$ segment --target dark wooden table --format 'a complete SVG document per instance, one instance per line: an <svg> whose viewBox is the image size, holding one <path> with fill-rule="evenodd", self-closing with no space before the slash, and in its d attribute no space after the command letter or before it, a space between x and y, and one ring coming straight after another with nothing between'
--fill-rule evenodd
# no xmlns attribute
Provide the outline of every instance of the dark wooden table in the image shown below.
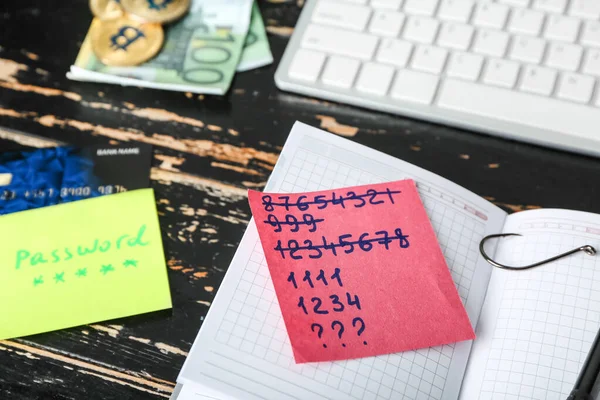
<svg viewBox="0 0 600 400"><path fill-rule="evenodd" d="M511 212L538 207L560 207L600 213L599 160L480 135L465 131L284 93L276 89L272 78L277 65L237 75L227 96L219 97L67 81L64 74L74 60L91 21L87 0L5 0L0 3L0 149L51 146L63 141L75 145L140 141L155 145L151 183L156 192L174 306L172 312L133 317L24 338L0 341L0 399L146 399L170 397L179 371L206 314L250 218L245 190L264 187L293 122L298 120L333 132L433 171L460 184ZM280 59L304 1L273 0L260 3L275 60ZM33 133L40 137L32 139L1 127ZM0 304L0 311L12 304Z"/></svg>

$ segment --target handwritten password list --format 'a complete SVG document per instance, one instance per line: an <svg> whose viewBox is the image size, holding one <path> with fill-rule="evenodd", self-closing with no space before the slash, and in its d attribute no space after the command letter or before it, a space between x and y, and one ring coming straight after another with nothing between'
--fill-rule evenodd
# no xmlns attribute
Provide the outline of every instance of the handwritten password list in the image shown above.
<svg viewBox="0 0 600 400"><path fill-rule="evenodd" d="M413 181L406 180L380 184L309 193L279 194L249 191L250 204L297 363L363 357L443 344L460 340L472 339L474 335Z"/></svg>
<svg viewBox="0 0 600 400"><path fill-rule="evenodd" d="M0 339L33 334L163 309L172 307L165 262L153 191L149 188L10 214L0 217L0 305L3 311L0 315Z"/></svg>

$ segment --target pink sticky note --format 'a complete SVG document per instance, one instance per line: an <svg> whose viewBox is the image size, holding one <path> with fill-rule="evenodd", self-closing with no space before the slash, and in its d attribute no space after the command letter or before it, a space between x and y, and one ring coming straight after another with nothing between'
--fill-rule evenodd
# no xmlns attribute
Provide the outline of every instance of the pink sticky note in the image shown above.
<svg viewBox="0 0 600 400"><path fill-rule="evenodd" d="M285 194L249 192L249 200L295 357L297 363L347 359L392 353L473 339L475 335L413 181L405 180L386 183L307 193Z"/></svg>

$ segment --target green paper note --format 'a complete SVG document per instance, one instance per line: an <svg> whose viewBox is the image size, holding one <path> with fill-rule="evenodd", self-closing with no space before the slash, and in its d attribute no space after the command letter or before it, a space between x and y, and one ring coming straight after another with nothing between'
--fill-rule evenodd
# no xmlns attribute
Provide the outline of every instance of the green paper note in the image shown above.
<svg viewBox="0 0 600 400"><path fill-rule="evenodd" d="M153 190L143 189L12 214L0 217L0 339L12 338L165 309L172 307L165 261Z"/></svg>

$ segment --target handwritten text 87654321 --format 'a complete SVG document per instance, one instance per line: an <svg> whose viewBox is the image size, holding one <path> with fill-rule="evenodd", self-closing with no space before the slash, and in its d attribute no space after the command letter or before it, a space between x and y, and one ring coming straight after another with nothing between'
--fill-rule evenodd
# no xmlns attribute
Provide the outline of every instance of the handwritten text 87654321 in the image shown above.
<svg viewBox="0 0 600 400"><path fill-rule="evenodd" d="M290 195L278 195L276 199L280 202L273 202L273 196L269 195L262 196L262 202L265 211L274 211L276 207L282 207L289 211L294 208L300 211L304 211L308 210L312 207L321 210L325 209L331 206L339 206L343 208L351 205L355 208L361 208L367 205L376 205L385 204L388 199L391 204L394 204L394 195L399 195L401 191L395 191L385 188L385 190L379 191L372 189L368 189L363 193L352 191L347 191L344 196L334 191L327 195L323 194L307 195L299 195L296 201L290 201Z"/></svg>

